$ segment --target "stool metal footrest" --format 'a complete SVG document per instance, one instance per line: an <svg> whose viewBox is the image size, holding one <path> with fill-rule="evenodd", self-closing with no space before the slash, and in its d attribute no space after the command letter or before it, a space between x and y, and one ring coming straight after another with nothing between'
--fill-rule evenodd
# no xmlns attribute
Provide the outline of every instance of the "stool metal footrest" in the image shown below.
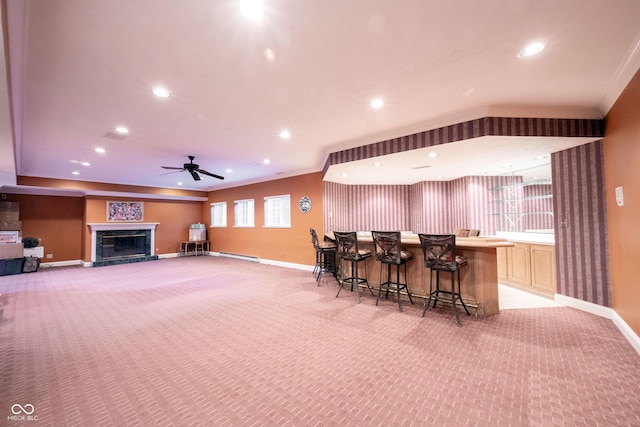
<svg viewBox="0 0 640 427"><path fill-rule="evenodd" d="M354 287L355 289L357 302L360 303L360 296L359 287L363 285L367 287L370 292L372 296L375 296L371 288L368 283L368 280L364 278L352 277L344 278L339 279L340 286L336 295L336 299L339 296L340 292L346 283L351 285L351 291L354 291Z"/></svg>
<svg viewBox="0 0 640 427"><path fill-rule="evenodd" d="M433 309L439 300L450 302L455 315L457 325L462 327L459 317L459 313L457 308L456 301L459 300L467 315L470 316L470 313L464 301L461 296L459 270L458 271L458 292L455 291L455 282L452 272L452 284L453 290L450 291L438 289L440 285L439 280L439 271L436 271L436 289L427 296L425 300L425 306L422 313L423 318L428 309L432 299L433 299ZM440 297L440 294L450 295L450 299L446 300Z"/></svg>
<svg viewBox="0 0 640 427"><path fill-rule="evenodd" d="M396 282L390 280L391 272L391 264L387 264L388 267L387 272L387 281L380 284L378 295L376 302L377 307L381 295L384 288L385 292L386 290L385 299L388 298L390 291L395 292L397 296L398 301L399 311L402 311L401 296L401 292L403 289L406 293L412 305L413 303L412 296L406 283L400 283L400 265L396 265ZM405 268L405 281L406 279L406 264L404 264ZM381 273L382 271L382 262L381 264ZM382 278L382 272L381 275Z"/></svg>

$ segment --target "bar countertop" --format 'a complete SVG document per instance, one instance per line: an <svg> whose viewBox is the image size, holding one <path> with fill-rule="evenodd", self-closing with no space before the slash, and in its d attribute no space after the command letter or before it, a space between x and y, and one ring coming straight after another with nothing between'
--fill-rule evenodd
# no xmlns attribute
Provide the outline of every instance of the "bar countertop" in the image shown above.
<svg viewBox="0 0 640 427"><path fill-rule="evenodd" d="M486 248L509 247L514 246L514 243L503 237L495 236L463 237L456 236L456 246L463 248ZM420 245L418 234L414 233L402 233L401 238L403 244ZM371 232L358 232L358 240L362 242L373 243ZM335 240L333 232L328 232L324 235L331 240Z"/></svg>

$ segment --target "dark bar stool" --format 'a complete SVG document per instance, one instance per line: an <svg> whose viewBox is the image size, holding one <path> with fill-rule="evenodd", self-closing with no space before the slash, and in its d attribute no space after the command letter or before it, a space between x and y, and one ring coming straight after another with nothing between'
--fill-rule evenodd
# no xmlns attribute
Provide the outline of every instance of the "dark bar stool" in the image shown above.
<svg viewBox="0 0 640 427"><path fill-rule="evenodd" d="M430 269L430 291L422 314L423 318L428 308L433 296L434 299L433 308L440 298L440 294L447 294L451 295L451 300L457 324L461 326L459 315L456 305L456 300L460 301L468 316L470 314L461 296L460 285L460 269L468 264L466 258L455 254L456 247L454 234L418 234L423 252L424 256L424 267ZM451 272L451 291L440 290L440 272ZM436 287L435 292L433 289L433 271L436 271ZM455 275L457 271L457 290L456 292Z"/></svg>
<svg viewBox="0 0 640 427"><path fill-rule="evenodd" d="M388 298L389 291L396 290L399 310L402 311L401 297L400 292L403 288L405 290L412 305L413 304L412 297L407 284L400 282L400 266L404 265L404 271L405 283L407 277L406 270L406 263L414 257L413 253L408 251L402 251L401 244L401 231L395 231L389 232L385 231L372 231L372 236L376 251L375 256L376 260L380 262L380 279L382 282L382 272L383 264L387 264L387 281L380 284L378 297L376 301L376 306L384 288L386 292L385 298ZM391 281L391 266L396 265L396 281Z"/></svg>
<svg viewBox="0 0 640 427"><path fill-rule="evenodd" d="M336 261L337 245L331 242L319 241L318 235L315 228L310 228L310 232L312 237L312 243L314 247L316 256L314 269L313 271L314 277L317 273L316 279L319 287L321 278L324 272L329 272L336 276Z"/></svg>
<svg viewBox="0 0 640 427"><path fill-rule="evenodd" d="M338 275L340 286L336 298L337 298L345 283L351 284L351 291L355 288L357 301L360 304L360 299L359 286L365 284L373 297L373 293L368 283L368 279L359 277L359 273L358 266L361 261L365 261L365 275L366 273L366 259L371 257L371 250L367 249L359 249L358 245L357 232L333 232L338 246L338 254L340 261L340 266ZM351 264L351 276L346 277L342 268L342 262L347 262Z"/></svg>

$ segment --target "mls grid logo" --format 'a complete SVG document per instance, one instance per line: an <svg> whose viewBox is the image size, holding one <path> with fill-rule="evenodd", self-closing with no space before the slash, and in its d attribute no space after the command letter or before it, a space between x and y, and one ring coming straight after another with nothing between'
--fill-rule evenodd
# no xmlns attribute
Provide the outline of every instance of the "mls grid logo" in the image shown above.
<svg viewBox="0 0 640 427"><path fill-rule="evenodd" d="M11 411L12 415L7 416L7 421L37 421L39 417L33 413L35 413L35 409L34 405L29 403L25 404L14 403L11 407Z"/></svg>

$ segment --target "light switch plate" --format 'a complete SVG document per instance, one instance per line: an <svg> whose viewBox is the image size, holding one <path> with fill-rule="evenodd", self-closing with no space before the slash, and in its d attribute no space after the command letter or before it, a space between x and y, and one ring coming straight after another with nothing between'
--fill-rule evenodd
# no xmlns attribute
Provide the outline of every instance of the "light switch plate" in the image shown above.
<svg viewBox="0 0 640 427"><path fill-rule="evenodd" d="M615 188L615 192L616 202L618 206L624 206L624 200L623 187L621 186Z"/></svg>

